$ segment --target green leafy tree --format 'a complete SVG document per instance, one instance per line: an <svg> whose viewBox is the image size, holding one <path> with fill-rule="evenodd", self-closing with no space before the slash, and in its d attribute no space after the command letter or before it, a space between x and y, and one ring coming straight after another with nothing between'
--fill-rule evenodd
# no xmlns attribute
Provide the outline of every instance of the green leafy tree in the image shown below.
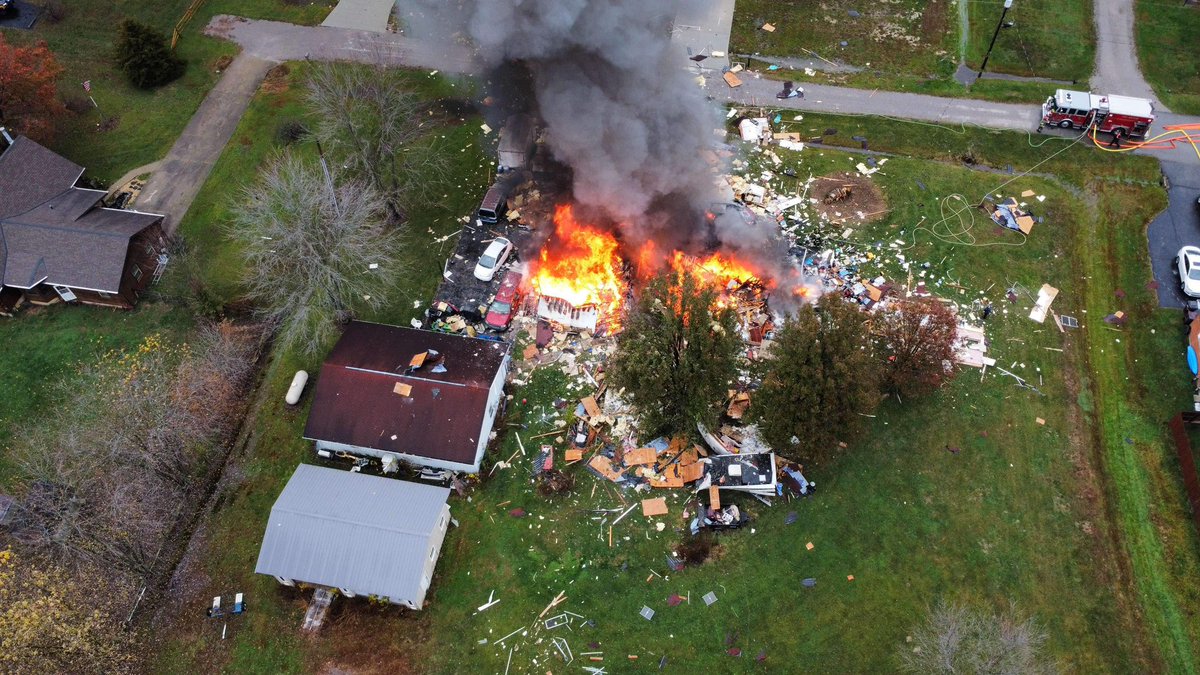
<svg viewBox="0 0 1200 675"><path fill-rule="evenodd" d="M186 64L170 50L165 36L146 25L126 18L119 26L116 44L116 58L119 66L131 83L138 88L147 89L157 87L175 80L183 74Z"/></svg>
<svg viewBox="0 0 1200 675"><path fill-rule="evenodd" d="M307 102L315 118L314 133L352 178L369 183L384 200L390 222L402 223L411 209L430 202L443 193L450 176L450 155L436 144L440 136L431 132L441 120L411 89L409 73L393 68L325 64L315 69L308 82Z"/></svg>
<svg viewBox="0 0 1200 675"><path fill-rule="evenodd" d="M771 349L761 365L762 385L754 397L750 411L764 438L778 453L800 460L809 460L825 453L840 440L849 438L861 423L861 413L869 413L878 403L876 365L870 351L866 314L836 294L821 296L816 304L804 306L778 330Z"/></svg>
<svg viewBox="0 0 1200 675"><path fill-rule="evenodd" d="M247 189L245 200L235 208L228 234L242 253L248 295L268 318L279 325L278 341L285 347L299 347L311 355L328 345L340 321L351 318L357 308L382 309L401 272L399 239L394 231L385 227L385 208L382 197L366 182L348 180L339 183L336 175L327 179L315 162L306 162L285 151L265 168L258 183Z"/></svg>
<svg viewBox="0 0 1200 675"><path fill-rule="evenodd" d="M953 312L943 303L934 299L914 297L891 302L874 316L872 328L877 337L877 352L881 360L881 388L883 392L904 397L910 397L929 393L954 377L954 369L946 369L946 364L952 363L957 335L957 321Z"/></svg>
<svg viewBox="0 0 1200 675"><path fill-rule="evenodd" d="M663 434L695 433L697 422L712 424L717 419L718 407L737 374L737 358L742 343L737 331L735 313L731 308L716 306L716 291L700 284L692 275L665 273L654 278L642 292L629 316L611 367L610 379L613 384L626 390L626 395L638 410L640 430L647 437Z"/></svg>

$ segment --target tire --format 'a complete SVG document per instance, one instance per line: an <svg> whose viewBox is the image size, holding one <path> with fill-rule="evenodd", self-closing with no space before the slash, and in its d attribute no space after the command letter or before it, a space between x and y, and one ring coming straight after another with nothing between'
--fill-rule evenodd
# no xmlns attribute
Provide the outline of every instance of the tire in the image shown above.
<svg viewBox="0 0 1200 675"><path fill-rule="evenodd" d="M1059 128L1065 129L1069 129L1073 128L1073 123L1069 120L1063 120L1058 123Z"/></svg>

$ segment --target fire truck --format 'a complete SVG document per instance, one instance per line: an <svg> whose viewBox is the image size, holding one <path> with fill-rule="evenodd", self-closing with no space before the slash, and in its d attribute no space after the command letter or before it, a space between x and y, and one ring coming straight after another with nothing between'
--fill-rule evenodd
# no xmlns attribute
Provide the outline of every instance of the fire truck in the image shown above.
<svg viewBox="0 0 1200 675"><path fill-rule="evenodd" d="M1094 126L1097 131L1111 133L1119 138L1130 137L1144 138L1155 118L1152 101L1140 98L1112 95L1104 95L1059 89L1042 104L1042 125L1071 129L1089 130Z"/></svg>

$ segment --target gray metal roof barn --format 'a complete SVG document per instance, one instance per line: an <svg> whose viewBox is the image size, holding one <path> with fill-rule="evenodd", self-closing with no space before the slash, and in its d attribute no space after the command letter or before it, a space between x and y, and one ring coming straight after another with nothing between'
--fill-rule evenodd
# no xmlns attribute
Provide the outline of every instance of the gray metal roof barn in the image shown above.
<svg viewBox="0 0 1200 675"><path fill-rule="evenodd" d="M423 602L449 520L448 488L439 487L309 465L299 465L272 508L255 571L277 577L284 583L298 582L341 589L346 595L371 595L419 609Z"/></svg>

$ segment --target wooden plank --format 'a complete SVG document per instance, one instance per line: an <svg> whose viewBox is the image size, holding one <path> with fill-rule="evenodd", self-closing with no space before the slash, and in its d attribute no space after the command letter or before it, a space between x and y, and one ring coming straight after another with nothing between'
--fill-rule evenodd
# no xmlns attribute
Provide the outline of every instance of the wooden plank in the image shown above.
<svg viewBox="0 0 1200 675"><path fill-rule="evenodd" d="M415 355L410 359L409 368L420 368L426 360L428 352L421 352Z"/></svg>
<svg viewBox="0 0 1200 675"><path fill-rule="evenodd" d="M665 498L660 497L658 498L646 499L642 501L643 516L650 517L664 515L668 515L668 508L666 504Z"/></svg>
<svg viewBox="0 0 1200 675"><path fill-rule="evenodd" d="M585 411L589 418L595 418L601 416L601 411L594 397L588 396L581 399L581 403L583 404Z"/></svg>
<svg viewBox="0 0 1200 675"><path fill-rule="evenodd" d="M719 488L715 485L710 485L709 490L710 508L717 510L721 510L721 504L719 494Z"/></svg>
<svg viewBox="0 0 1200 675"><path fill-rule="evenodd" d="M578 461L582 459L583 451L582 449L566 449L564 456L566 462L571 462Z"/></svg>
<svg viewBox="0 0 1200 675"><path fill-rule="evenodd" d="M627 451L624 456L624 462L625 466L645 465L653 464L656 460L657 454L653 448L638 448L638 449Z"/></svg>
<svg viewBox="0 0 1200 675"><path fill-rule="evenodd" d="M620 479L621 472L616 471L612 461L608 458L602 455L596 455L589 461L588 465L609 480L614 482Z"/></svg>
<svg viewBox="0 0 1200 675"><path fill-rule="evenodd" d="M704 464L697 462L696 462L680 466L680 474L684 483L692 482L702 478L704 470Z"/></svg>
<svg viewBox="0 0 1200 675"><path fill-rule="evenodd" d="M650 479L650 485L654 488L682 488L684 485L684 481L680 475L679 466L672 466L662 472L661 477Z"/></svg>

